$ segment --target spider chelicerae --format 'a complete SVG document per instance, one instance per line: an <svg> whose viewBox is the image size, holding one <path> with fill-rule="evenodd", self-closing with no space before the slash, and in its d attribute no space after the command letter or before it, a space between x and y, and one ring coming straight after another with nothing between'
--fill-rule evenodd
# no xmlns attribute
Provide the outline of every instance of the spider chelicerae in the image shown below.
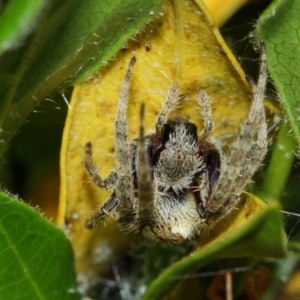
<svg viewBox="0 0 300 300"><path fill-rule="evenodd" d="M232 211L239 202L243 191L260 165L267 150L267 129L263 101L266 82L266 58L265 51L262 44L260 71L257 85L252 84L253 92L253 99L247 119L242 123L236 139L230 146L229 154L224 153L209 141L213 126L211 111L210 99L204 90L199 91L197 99L199 106L199 116L203 119L204 129L198 137L196 125L184 119L168 120L168 116L180 102L180 90L177 84L173 83L169 91L165 102L155 124L156 129L155 133L144 136L144 104L141 105L140 118L139 138L130 143L128 139L126 118L131 75L136 59L132 57L121 88L115 123L115 168L106 179L102 179L92 161L92 144L88 142L85 148L85 167L94 184L101 189L112 190L112 194L98 211L94 212L85 224L89 228L94 228L100 220L110 216L117 220L123 230L135 232L144 232L161 241L176 243L197 236L202 229L210 229L211 225L220 221Z"/></svg>

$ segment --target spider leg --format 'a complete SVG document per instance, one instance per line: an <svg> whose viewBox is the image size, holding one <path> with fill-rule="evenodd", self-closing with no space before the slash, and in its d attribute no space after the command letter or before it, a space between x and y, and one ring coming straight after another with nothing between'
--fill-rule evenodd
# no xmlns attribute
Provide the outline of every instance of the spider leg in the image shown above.
<svg viewBox="0 0 300 300"><path fill-rule="evenodd" d="M134 205L134 189L132 181L132 172L130 156L130 150L128 136L126 119L127 115L127 106L129 89L130 85L130 81L133 67L136 61L135 56L131 60L122 85L119 100L115 125L116 155L115 153L116 165L116 171L118 175L118 181L116 185L115 192L121 208L126 209L132 209Z"/></svg>
<svg viewBox="0 0 300 300"><path fill-rule="evenodd" d="M218 183L215 188L213 199L211 202L210 210L217 211L221 206L228 207L228 213L230 210L230 205L228 202L233 203L232 199L239 196L250 179L259 166L267 150L267 131L263 101L267 78L266 63L266 56L264 47L262 44L261 55L261 61L259 73L259 78L257 84L254 88L254 94L249 114L246 121L241 125L241 129L239 134L231 149L230 157L223 160L221 164L221 174Z"/></svg>
<svg viewBox="0 0 300 300"><path fill-rule="evenodd" d="M198 103L200 107L200 114L204 121L204 131L201 136L201 138L205 138L210 135L213 129L214 125L211 114L211 110L210 99L206 92L204 90L200 90L199 93L198 97L196 98Z"/></svg>
<svg viewBox="0 0 300 300"><path fill-rule="evenodd" d="M110 216L110 212L116 207L118 203L115 193L113 193L99 210L95 212L93 212L91 216L87 219L85 224L88 229L94 229L100 221L107 217L108 216Z"/></svg>
<svg viewBox="0 0 300 300"><path fill-rule="evenodd" d="M139 212L139 215L142 220L145 220L149 218L149 214L154 206L154 189L152 175L152 171L147 158L148 158L147 154L145 150L144 121L144 113L145 107L142 103L140 111L140 127L139 132L138 155L138 167L137 171L138 185Z"/></svg>
<svg viewBox="0 0 300 300"><path fill-rule="evenodd" d="M258 128L257 140L255 144L250 148L248 153L240 167L240 176L237 178L235 188L237 192L241 193L246 185L259 167L267 151L267 130L266 126L265 121Z"/></svg>
<svg viewBox="0 0 300 300"><path fill-rule="evenodd" d="M211 198L211 194L213 190L213 187L218 179L220 171L221 153L217 149L209 150L206 158L207 162L207 167L206 171L202 176L201 180L199 180L200 186L200 192L202 201L201 205L203 206L202 211L205 205L209 203ZM200 108L200 115L204 122L204 129L198 138L200 142L204 140L209 137L214 128L214 124L212 119L212 115L211 102L209 97L204 90L200 90L198 95L196 99Z"/></svg>
<svg viewBox="0 0 300 300"><path fill-rule="evenodd" d="M163 127L167 122L168 115L176 108L176 105L178 105L180 101L179 89L177 83L173 83L168 93L167 98L160 113L159 114L156 122L156 126L157 134L161 136L162 129Z"/></svg>
<svg viewBox="0 0 300 300"><path fill-rule="evenodd" d="M236 189L242 191L260 165L267 151L267 146L268 142L267 135L267 127L263 101L260 101L257 107L257 136L256 143L252 143L250 148L247 154L246 158L241 165L241 176L237 180L236 185ZM264 92L267 79L266 62L266 56L264 46L262 44L261 63L259 74L260 74L258 82L256 86L253 86L254 92L254 98L257 98L254 102L264 98Z"/></svg>
<svg viewBox="0 0 300 300"><path fill-rule="evenodd" d="M90 176L94 184L101 189L110 190L115 186L118 180L117 172L113 171L111 172L105 180L104 178L104 181L98 172L97 168L94 164L92 158L92 146L91 142L88 142L85 147L85 151L84 164L86 170Z"/></svg>

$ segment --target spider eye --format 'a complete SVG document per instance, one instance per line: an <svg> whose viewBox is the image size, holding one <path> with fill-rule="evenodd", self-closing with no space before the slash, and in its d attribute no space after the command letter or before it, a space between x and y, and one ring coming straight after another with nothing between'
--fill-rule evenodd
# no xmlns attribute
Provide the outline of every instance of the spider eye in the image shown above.
<svg viewBox="0 0 300 300"><path fill-rule="evenodd" d="M210 150L209 154L207 156L207 165L209 176L210 183L211 187L212 188L214 184L218 179L220 174L220 170L221 162L220 154L217 150L213 149L215 150Z"/></svg>
<svg viewBox="0 0 300 300"><path fill-rule="evenodd" d="M168 123L164 124L163 128L162 129L162 141L161 141L163 145L169 140L170 134L174 133L175 131L175 129L176 125L174 121L168 121Z"/></svg>
<svg viewBox="0 0 300 300"><path fill-rule="evenodd" d="M192 136L195 140L198 140L197 132L197 128L195 124L189 122L188 121L185 125L186 130L188 134Z"/></svg>
<svg viewBox="0 0 300 300"><path fill-rule="evenodd" d="M185 131L188 135L192 136L193 139L198 140L197 131L197 126L193 123L188 122L182 119L178 119L175 121L168 121L168 123L164 124L162 131L162 144L165 144L169 139L171 134L175 133L176 129L179 126L183 126L185 130Z"/></svg>

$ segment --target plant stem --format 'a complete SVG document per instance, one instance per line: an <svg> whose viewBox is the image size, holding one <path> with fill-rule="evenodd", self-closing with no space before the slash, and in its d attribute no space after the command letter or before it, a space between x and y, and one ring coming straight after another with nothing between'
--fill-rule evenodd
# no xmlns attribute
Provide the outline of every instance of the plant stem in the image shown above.
<svg viewBox="0 0 300 300"><path fill-rule="evenodd" d="M293 164L295 156L294 152L296 146L296 142L291 134L290 128L289 124L282 122L280 126L279 132L276 140L275 145L270 162L267 169L266 177L263 188L263 192L265 196L267 201L274 199L279 200L281 196L285 186Z"/></svg>

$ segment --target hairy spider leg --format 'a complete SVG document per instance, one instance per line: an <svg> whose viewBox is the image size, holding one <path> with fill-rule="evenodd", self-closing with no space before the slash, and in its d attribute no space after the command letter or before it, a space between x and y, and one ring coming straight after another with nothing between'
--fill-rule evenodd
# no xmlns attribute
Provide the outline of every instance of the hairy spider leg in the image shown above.
<svg viewBox="0 0 300 300"><path fill-rule="evenodd" d="M176 109L181 99L179 93L179 89L178 84L174 82L170 88L168 93L167 98L158 116L156 123L156 134L161 137L163 126L167 123L168 116L172 111Z"/></svg>
<svg viewBox="0 0 300 300"><path fill-rule="evenodd" d="M128 137L127 123L126 122L127 115L128 97L130 85L130 81L132 74L132 70L136 60L134 56L130 62L121 88L121 92L119 98L116 120L115 125L115 140L116 146L115 153L116 167L116 171L118 175L118 181L116 185L115 191L119 204L122 209L133 209L134 203L134 187L132 181L132 172L130 154L130 149Z"/></svg>
<svg viewBox="0 0 300 300"><path fill-rule="evenodd" d="M261 51L259 76L257 84L253 87L254 91L253 105L257 105L251 110L248 118L253 120L252 122L257 124L256 132L257 136L256 143L250 143L250 147L247 154L246 159L242 162L241 167L241 175L237 179L236 186L236 190L242 191L260 165L267 151L267 146L268 142L267 135L267 126L263 102L266 83L267 81L266 56L264 44L261 44Z"/></svg>
<svg viewBox="0 0 300 300"><path fill-rule="evenodd" d="M88 229L93 229L97 226L100 221L109 216L110 216L110 212L116 207L118 203L115 193L112 193L108 199L100 209L92 213L92 215L87 219L85 224Z"/></svg>
<svg viewBox="0 0 300 300"><path fill-rule="evenodd" d="M137 170L138 188L139 210L139 215L141 222L148 219L154 207L154 188L153 183L152 172L150 164L148 155L146 152L145 142L144 127L144 120L145 106L146 105L142 104L140 110L140 127L139 131L138 152L138 166Z"/></svg>
<svg viewBox="0 0 300 300"><path fill-rule="evenodd" d="M95 185L101 189L110 190L116 186L118 179L117 173L113 170L108 176L108 177L103 180L98 171L96 166L94 165L92 157L92 146L91 142L88 142L85 147L85 154L84 161L85 169L92 179L92 181ZM117 200L114 193L109 198L100 210L96 211L87 219L85 224L87 228L92 229L96 227L99 221L106 217L114 208L117 204Z"/></svg>
<svg viewBox="0 0 300 300"><path fill-rule="evenodd" d="M204 132L202 133L200 138L203 139L204 139L210 135L213 129L214 125L212 118L211 107L210 99L206 92L204 90L200 90L197 98L196 98L198 103L200 107L200 115L204 121Z"/></svg>
<svg viewBox="0 0 300 300"><path fill-rule="evenodd" d="M261 46L261 61L258 82L254 88L252 101L250 111L246 120L241 126L241 128L236 140L231 147L230 156L224 159L221 164L221 175L214 189L213 200L209 208L210 211L219 211L221 207L229 207L222 214L222 216L229 214L234 207L234 203L236 202L236 198L240 196L245 186L259 166L267 150L267 129L265 119L265 114L263 102L266 83L267 79L266 62L266 57L264 45Z"/></svg>
<svg viewBox="0 0 300 300"><path fill-rule="evenodd" d="M114 171L113 171L103 180L101 176L98 172L97 167L94 165L92 155L92 146L91 142L88 142L85 147L85 151L84 164L86 170L90 176L94 184L101 189L110 190L115 187L116 184L118 180L118 176L116 172Z"/></svg>
<svg viewBox="0 0 300 300"><path fill-rule="evenodd" d="M134 192L131 180L131 172L130 151L128 139L126 119L127 107L127 101L131 76L133 67L136 61L135 56L131 60L123 82L120 94L115 125L116 151L116 171L112 171L105 180L102 179L92 159L92 146L90 142L86 143L84 163L86 170L91 177L94 184L100 188L108 190L115 188L115 191L108 199L100 209L100 210L93 213L86 221L86 227L92 229L96 226L98 222L110 214L111 211L118 205L118 201L124 208L132 208L134 199Z"/></svg>

